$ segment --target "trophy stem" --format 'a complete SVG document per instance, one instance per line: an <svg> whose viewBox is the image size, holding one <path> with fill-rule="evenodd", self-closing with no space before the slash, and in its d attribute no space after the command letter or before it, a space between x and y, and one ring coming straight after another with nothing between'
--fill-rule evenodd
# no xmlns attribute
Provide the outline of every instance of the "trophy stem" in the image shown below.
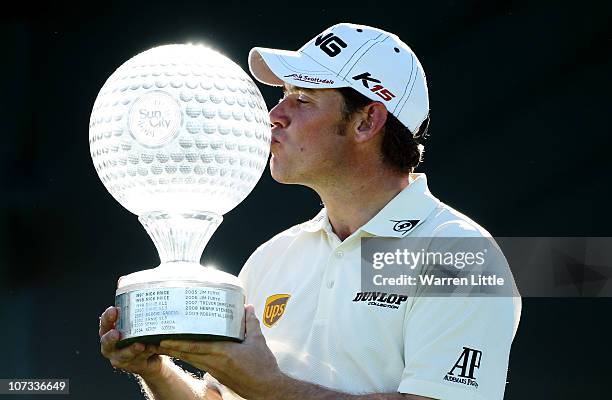
<svg viewBox="0 0 612 400"><path fill-rule="evenodd" d="M140 221L156 246L162 265L171 262L185 262L199 264L202 253L209 240L222 221L222 216L211 212L200 212L173 214L161 212L149 212L138 217Z"/></svg>

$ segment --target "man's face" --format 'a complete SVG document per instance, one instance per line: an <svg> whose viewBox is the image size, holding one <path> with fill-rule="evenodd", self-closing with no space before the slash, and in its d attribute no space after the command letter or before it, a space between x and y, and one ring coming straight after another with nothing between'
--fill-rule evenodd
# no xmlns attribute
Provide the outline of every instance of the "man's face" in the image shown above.
<svg viewBox="0 0 612 400"><path fill-rule="evenodd" d="M272 177L279 182L302 184L312 186L332 180L342 169L344 157L348 149L350 135L345 134L347 125L342 116L343 99L340 93L333 89L304 89L289 85L284 87L284 96L276 106L269 113L272 126L272 137L270 166Z"/></svg>

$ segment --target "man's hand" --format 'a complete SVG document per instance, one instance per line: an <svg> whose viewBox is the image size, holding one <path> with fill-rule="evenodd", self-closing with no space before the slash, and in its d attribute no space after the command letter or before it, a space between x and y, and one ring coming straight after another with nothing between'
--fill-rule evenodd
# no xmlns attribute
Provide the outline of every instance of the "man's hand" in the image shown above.
<svg viewBox="0 0 612 400"><path fill-rule="evenodd" d="M162 358L154 352L155 347L150 345L146 346L142 343L135 343L123 349L116 349L116 343L120 340L121 336L119 331L115 329L115 325L118 319L120 310L117 307L109 306L100 317L99 331L101 352L103 356L110 360L112 366L128 372L137 374L141 376L145 379L152 378L160 375L162 370Z"/></svg>
<svg viewBox="0 0 612 400"><path fill-rule="evenodd" d="M245 309L246 326L245 339L242 343L226 342L210 342L163 340L155 351L159 354L165 354L182 360L201 370L207 371L223 384L227 386L243 397L248 398L260 398L266 395L273 383L284 377L273 354L267 345L252 305L247 305Z"/></svg>

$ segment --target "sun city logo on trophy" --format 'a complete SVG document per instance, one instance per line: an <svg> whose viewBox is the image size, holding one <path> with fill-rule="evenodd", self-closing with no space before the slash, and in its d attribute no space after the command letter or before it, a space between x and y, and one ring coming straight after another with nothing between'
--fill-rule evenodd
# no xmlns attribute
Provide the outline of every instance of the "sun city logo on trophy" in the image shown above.
<svg viewBox="0 0 612 400"><path fill-rule="evenodd" d="M152 91L138 98L133 104L129 112L128 121L129 130L133 137L141 144L148 147L154 147L162 145L168 142L177 134L181 124L181 114L180 107L174 99L166 93L161 91Z"/></svg>

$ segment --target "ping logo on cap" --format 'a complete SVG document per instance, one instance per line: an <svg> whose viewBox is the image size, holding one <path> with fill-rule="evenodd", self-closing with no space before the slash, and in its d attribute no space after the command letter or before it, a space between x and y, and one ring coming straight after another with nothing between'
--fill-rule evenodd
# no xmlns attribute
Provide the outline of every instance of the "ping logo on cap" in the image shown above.
<svg viewBox="0 0 612 400"><path fill-rule="evenodd" d="M332 33L328 33L326 36L320 35L315 39L315 46L317 46L329 56L334 57L339 54L342 50L342 48L346 48L347 44L340 38Z"/></svg>
<svg viewBox="0 0 612 400"><path fill-rule="evenodd" d="M288 301L291 296L288 294L275 294L267 298L264 310L263 317L263 322L265 326L269 328L273 326L283 315Z"/></svg>

